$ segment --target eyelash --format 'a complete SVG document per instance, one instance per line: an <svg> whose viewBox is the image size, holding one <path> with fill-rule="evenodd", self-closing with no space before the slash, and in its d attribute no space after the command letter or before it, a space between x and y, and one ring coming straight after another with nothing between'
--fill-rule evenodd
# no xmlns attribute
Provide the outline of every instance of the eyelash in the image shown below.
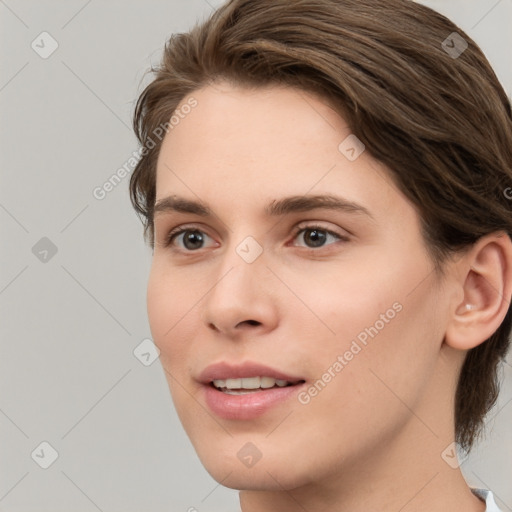
<svg viewBox="0 0 512 512"><path fill-rule="evenodd" d="M311 224L307 225L299 225L294 228L293 240L295 240L300 233L304 232L317 230L323 232L336 238L340 241L345 242L349 241L349 237L328 229L316 224ZM170 231L166 237L164 243L164 248L169 248L177 237L182 234L191 231L196 231L208 235L203 231L195 226L183 226ZM302 249L317 252L321 249L333 244L328 244L325 246L320 246L319 248L315 248L304 246L300 246ZM195 251L178 248L173 248L173 250L191 253L199 251L201 250L199 249Z"/></svg>

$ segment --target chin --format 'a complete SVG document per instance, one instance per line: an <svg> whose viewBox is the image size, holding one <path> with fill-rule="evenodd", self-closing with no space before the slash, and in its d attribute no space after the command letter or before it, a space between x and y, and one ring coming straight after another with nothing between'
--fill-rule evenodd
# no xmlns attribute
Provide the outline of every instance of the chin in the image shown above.
<svg viewBox="0 0 512 512"><path fill-rule="evenodd" d="M311 473L305 470L303 476L296 464L286 461L291 457L282 457L275 455L271 458L264 460L264 456L251 467L247 466L239 460L237 456L223 456L219 453L200 455L199 457L203 465L212 478L225 487L238 490L260 490L274 491L291 490L306 484L310 481Z"/></svg>

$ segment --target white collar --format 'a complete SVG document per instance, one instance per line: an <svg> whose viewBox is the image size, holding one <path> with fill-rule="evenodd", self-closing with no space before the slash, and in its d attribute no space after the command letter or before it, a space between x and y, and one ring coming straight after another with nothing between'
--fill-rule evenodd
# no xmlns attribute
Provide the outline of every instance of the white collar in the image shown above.
<svg viewBox="0 0 512 512"><path fill-rule="evenodd" d="M484 500L486 504L486 512L501 512L496 503L493 495L492 491L484 489L472 488L471 487L471 491L477 496Z"/></svg>

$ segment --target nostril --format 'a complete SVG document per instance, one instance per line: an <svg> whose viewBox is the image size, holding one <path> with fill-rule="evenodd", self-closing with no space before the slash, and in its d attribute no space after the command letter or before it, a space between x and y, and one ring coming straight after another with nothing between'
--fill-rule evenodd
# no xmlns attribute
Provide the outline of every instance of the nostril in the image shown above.
<svg viewBox="0 0 512 512"><path fill-rule="evenodd" d="M244 323L247 323L251 325L260 325L260 322L253 320L248 320Z"/></svg>

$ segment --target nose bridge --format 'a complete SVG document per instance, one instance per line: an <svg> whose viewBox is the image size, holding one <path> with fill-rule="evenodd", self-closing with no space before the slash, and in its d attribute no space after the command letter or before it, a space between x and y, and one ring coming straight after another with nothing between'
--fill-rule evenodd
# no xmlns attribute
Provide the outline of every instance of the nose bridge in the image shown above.
<svg viewBox="0 0 512 512"><path fill-rule="evenodd" d="M205 322L215 325L218 329L227 332L234 328L242 322L249 321L270 325L275 321L275 305L272 296L269 292L269 287L264 284L271 274L266 267L266 260L262 246L253 236L247 236L239 242L231 244L220 258L215 281L203 304L203 318Z"/></svg>
<svg viewBox="0 0 512 512"><path fill-rule="evenodd" d="M253 236L247 236L240 242L230 244L226 252L222 257L222 262L219 269L219 276L217 283L212 291L215 295L219 295L225 291L232 294L234 298L242 301L256 292L254 285L264 279L265 269L265 261L263 247Z"/></svg>

